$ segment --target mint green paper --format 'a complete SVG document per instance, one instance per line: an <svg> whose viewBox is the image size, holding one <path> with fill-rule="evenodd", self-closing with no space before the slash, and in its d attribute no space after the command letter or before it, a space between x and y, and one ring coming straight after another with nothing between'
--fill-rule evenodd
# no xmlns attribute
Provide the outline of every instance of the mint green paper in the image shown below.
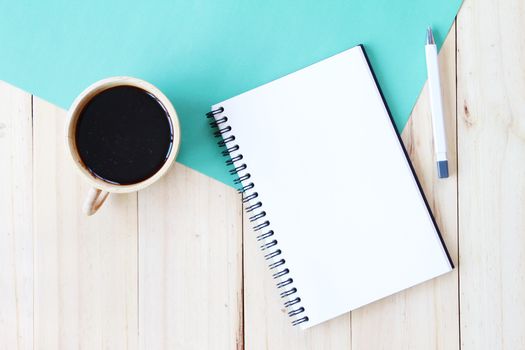
<svg viewBox="0 0 525 350"><path fill-rule="evenodd" d="M453 21L462 0L405 0L263 1L246 0L200 1L113 1L109 0L77 1L0 1L0 78L64 108L68 108L76 95L93 82L109 76L127 75L145 79L159 87L172 101L179 114L182 131L182 143L178 161L230 185L231 180L204 116L211 105L359 44L364 44L399 130L403 128L425 79L424 44L426 26L432 25L438 44L441 44ZM312 134L312 147L317 146Z"/></svg>

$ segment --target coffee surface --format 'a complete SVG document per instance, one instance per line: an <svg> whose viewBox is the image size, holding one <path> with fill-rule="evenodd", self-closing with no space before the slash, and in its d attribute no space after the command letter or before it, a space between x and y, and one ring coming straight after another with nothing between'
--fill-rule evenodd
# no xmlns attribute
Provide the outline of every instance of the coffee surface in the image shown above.
<svg viewBox="0 0 525 350"><path fill-rule="evenodd" d="M129 86L118 86L103 91L91 99L80 113L76 128L76 146L83 163L95 176L107 182L125 185L140 182L152 176L163 166L172 148L173 136L172 126L167 112L162 104L157 98L140 88Z"/></svg>

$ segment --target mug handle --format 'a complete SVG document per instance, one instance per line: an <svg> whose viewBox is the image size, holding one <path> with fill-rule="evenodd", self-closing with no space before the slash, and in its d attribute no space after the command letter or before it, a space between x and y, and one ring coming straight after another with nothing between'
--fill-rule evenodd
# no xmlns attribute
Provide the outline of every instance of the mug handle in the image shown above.
<svg viewBox="0 0 525 350"><path fill-rule="evenodd" d="M109 192L101 190L97 188L91 187L84 201L82 211L88 216L95 214L105 201L109 194Z"/></svg>

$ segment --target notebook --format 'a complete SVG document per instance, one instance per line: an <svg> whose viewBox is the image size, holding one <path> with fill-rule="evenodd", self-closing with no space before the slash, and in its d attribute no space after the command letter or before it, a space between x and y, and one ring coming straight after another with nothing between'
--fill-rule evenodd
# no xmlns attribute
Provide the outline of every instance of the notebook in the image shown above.
<svg viewBox="0 0 525 350"><path fill-rule="evenodd" d="M292 324L307 328L452 270L453 265L377 83L363 47L358 46L213 106L208 116L231 173L240 187L247 216L253 225L256 238Z"/></svg>

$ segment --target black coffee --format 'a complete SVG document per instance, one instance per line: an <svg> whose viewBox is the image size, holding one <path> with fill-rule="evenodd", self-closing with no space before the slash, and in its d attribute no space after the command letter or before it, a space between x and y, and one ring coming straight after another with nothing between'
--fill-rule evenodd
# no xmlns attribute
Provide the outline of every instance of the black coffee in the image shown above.
<svg viewBox="0 0 525 350"><path fill-rule="evenodd" d="M118 86L103 91L91 99L80 113L76 128L76 145L80 156L86 167L97 177L107 182L126 185L140 182L152 176L163 166L172 148L173 136L171 121L166 110L160 101L154 96L142 89L130 86Z"/></svg>

